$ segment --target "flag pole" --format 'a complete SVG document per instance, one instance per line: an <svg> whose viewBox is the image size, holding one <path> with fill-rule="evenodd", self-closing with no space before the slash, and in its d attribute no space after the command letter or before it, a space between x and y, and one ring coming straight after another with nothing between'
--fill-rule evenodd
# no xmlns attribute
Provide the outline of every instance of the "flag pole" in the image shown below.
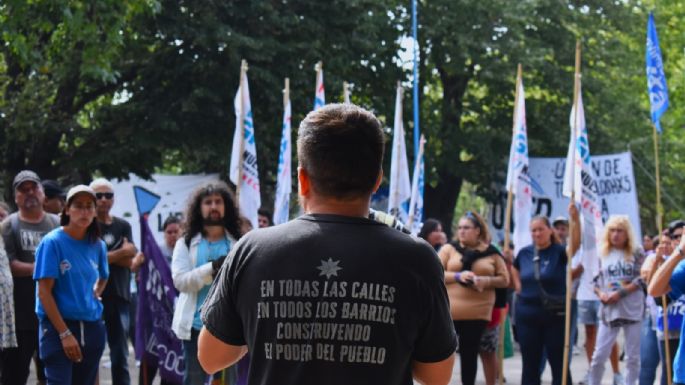
<svg viewBox="0 0 685 385"><path fill-rule="evenodd" d="M243 176L243 166L245 146L245 117L246 115L244 99L245 95L245 87L246 73L248 69L247 61L243 59L241 63L239 94L240 94L240 118L239 127L235 128L240 130L240 149L238 161L238 176L236 186L236 201L239 206L241 187Z"/></svg>
<svg viewBox="0 0 685 385"><path fill-rule="evenodd" d="M657 214L656 218L659 237L660 237L663 229L662 219L663 213L663 209L661 201L660 176L659 149L658 141L659 137L657 131L656 125L652 123L653 131L654 150L655 158L656 197L656 206ZM663 312L662 314L664 327L664 335L666 336L664 340L664 348L666 361L667 381L668 385L672 384L671 354L668 339L669 328L668 321L668 309L666 295L661 296Z"/></svg>
<svg viewBox="0 0 685 385"><path fill-rule="evenodd" d="M568 381L569 364L570 342L571 305L572 287L572 256L568 256L566 278L566 292L565 315L564 344L562 378L562 385L567 385ZM574 89L574 115L573 134L575 139L578 126L578 101L580 89L581 65L581 46L580 41L576 41L575 64ZM572 188L571 198L571 202L575 204L575 193ZM573 221L569 221L569 227L579 225ZM575 170L572 167L573 172L571 175L575 175ZM575 163L571 165L575 168Z"/></svg>
<svg viewBox="0 0 685 385"><path fill-rule="evenodd" d="M289 94L290 90L289 89L289 84L290 82L288 77L285 78L284 95L283 102L284 110L286 107L290 97Z"/></svg>
<svg viewBox="0 0 685 385"><path fill-rule="evenodd" d="M503 371L504 349L504 340L505 332L504 328L506 320L506 312L504 307L502 310L502 314L498 339L498 384L503 385L504 380ZM505 214L504 233L504 243L503 250L506 252L510 250L510 233L513 198L513 194L511 186L506 186L507 190L507 201ZM518 120L518 106L520 95L520 86L522 78L522 67L520 62L517 67L517 73L515 85L515 98L513 118L513 133L515 133L517 129L516 125ZM511 140L514 140L513 135Z"/></svg>
<svg viewBox="0 0 685 385"><path fill-rule="evenodd" d="M401 84L399 80L397 82L396 94L399 101L399 105L398 107L396 102L396 110L399 106L400 109L394 113L399 114L400 120L400 124L402 124L403 115L402 106L402 101L403 97L401 89ZM393 137L393 142L394 146L393 151L393 156L399 156L399 148L396 147L399 145L399 140L394 137L398 132L394 130ZM398 163L395 171L395 175L390 176L396 181L395 188L399 179L399 175L401 171ZM395 190L390 192L393 196L394 199L392 201L399 205L398 199L399 191L396 187ZM393 215L398 215L398 213L389 213ZM390 210L394 209L394 207L389 207ZM405 138L400 138L403 140Z"/></svg>

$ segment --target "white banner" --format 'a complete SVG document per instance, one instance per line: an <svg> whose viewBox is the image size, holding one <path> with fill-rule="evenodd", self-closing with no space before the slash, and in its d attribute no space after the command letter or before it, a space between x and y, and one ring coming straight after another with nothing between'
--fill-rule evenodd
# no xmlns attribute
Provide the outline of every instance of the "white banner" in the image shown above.
<svg viewBox="0 0 685 385"><path fill-rule="evenodd" d="M599 195L602 220L605 223L609 216L616 214L628 215L631 221L637 241L641 241L642 237L636 188L631 156L629 152L609 155L592 155L591 170L594 178L594 182L591 188ZM552 220L559 216L569 217L567 210L570 199L562 195L565 164L565 158L536 158L530 157L529 174L533 191L533 215L545 215ZM489 220L494 240L498 242L504 238L503 233L506 204L506 191L502 185L502 191L499 198L492 207ZM512 223L512 232L517 224Z"/></svg>
<svg viewBox="0 0 685 385"><path fill-rule="evenodd" d="M130 173L129 180L119 181L115 180L111 181L114 186L114 203L111 214L124 219L128 221L132 228L132 234L136 245L140 250L140 223L133 190L133 186L137 185L145 188L161 197L160 201L150 214L148 222L152 232L158 243L163 242L163 234L162 225L168 216L183 216L188 200L193 190L200 185L206 182L218 180L218 174L168 175L154 174L152 181L142 179Z"/></svg>

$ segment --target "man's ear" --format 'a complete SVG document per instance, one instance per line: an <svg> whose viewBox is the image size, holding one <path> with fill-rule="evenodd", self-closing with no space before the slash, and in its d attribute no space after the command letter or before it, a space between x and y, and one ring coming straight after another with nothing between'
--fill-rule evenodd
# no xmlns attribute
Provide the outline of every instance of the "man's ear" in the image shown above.
<svg viewBox="0 0 685 385"><path fill-rule="evenodd" d="M383 178L383 170L381 169L378 176L373 189L373 193L376 193L382 182Z"/></svg>
<svg viewBox="0 0 685 385"><path fill-rule="evenodd" d="M303 168L298 166L297 170L298 180L298 194L304 197L308 196L311 190L311 183L307 171Z"/></svg>

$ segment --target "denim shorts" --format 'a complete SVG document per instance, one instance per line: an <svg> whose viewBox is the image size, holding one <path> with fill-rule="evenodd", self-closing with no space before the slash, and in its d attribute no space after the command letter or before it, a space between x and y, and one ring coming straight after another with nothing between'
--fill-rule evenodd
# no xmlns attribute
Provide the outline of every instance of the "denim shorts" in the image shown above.
<svg viewBox="0 0 685 385"><path fill-rule="evenodd" d="M600 300L578 300L578 323L586 325L597 325L599 322L599 316Z"/></svg>

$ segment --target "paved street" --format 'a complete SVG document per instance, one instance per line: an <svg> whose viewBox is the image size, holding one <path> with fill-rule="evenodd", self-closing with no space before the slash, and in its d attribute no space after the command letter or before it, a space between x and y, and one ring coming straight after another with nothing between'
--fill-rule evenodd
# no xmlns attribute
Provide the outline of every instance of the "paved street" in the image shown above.
<svg viewBox="0 0 685 385"><path fill-rule="evenodd" d="M521 369L521 359L520 352L516 351L515 356L504 361L504 365L506 384L511 385L515 385L520 383ZM588 368L588 364L583 351L579 355L574 355L572 360L571 371L575 385L581 380ZM129 367L131 371L132 385L138 384L138 370L133 359L133 351L131 347ZM113 385L111 381L110 370L101 365L100 374L100 385ZM612 375L608 361L607 363L602 385L612 385ZM542 385L547 385L551 384L551 373L548 365L543 374L543 378ZM458 364L457 363L450 385L460 385ZM479 385L486 385L480 367L476 384ZM32 371L30 379L28 383L31 385L36 384L35 375L32 366ZM106 351L102 361L104 363L109 361L107 356L108 352ZM580 334L579 341L584 341L584 336L581 329ZM159 380L157 379L152 385L159 385ZM657 372L657 378L661 378L659 369ZM625 365L621 361L621 367L623 371Z"/></svg>

